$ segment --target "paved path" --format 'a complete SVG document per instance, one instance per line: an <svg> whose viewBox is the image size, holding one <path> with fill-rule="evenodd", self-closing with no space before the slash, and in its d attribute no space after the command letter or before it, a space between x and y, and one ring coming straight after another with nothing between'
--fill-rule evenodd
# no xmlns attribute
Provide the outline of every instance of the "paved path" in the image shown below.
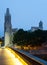
<svg viewBox="0 0 47 65"><path fill-rule="evenodd" d="M7 49L0 49L0 65L24 65L16 58L18 57L16 57Z"/></svg>

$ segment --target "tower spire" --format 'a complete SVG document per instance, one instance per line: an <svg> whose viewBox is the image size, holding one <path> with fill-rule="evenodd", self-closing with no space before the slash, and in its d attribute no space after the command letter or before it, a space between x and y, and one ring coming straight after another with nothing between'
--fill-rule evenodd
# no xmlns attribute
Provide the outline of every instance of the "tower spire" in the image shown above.
<svg viewBox="0 0 47 65"><path fill-rule="evenodd" d="M4 31L5 39L4 37L5 42L4 40L5 46L6 46L11 44L12 42L12 38L11 40L12 36L12 29L11 20L11 16L9 12L9 8L6 9L5 20L4 27Z"/></svg>
<svg viewBox="0 0 47 65"><path fill-rule="evenodd" d="M10 15L9 8L7 8L6 11L6 16Z"/></svg>

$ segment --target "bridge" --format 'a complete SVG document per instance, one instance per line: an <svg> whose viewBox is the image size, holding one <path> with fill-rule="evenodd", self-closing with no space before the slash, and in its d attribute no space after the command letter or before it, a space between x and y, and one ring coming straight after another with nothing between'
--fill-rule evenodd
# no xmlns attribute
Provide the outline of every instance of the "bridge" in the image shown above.
<svg viewBox="0 0 47 65"><path fill-rule="evenodd" d="M6 47L8 48L0 48L0 65L47 65L47 62L41 59L36 57L37 56L34 56L29 53L22 50L18 50L15 48L10 48Z"/></svg>

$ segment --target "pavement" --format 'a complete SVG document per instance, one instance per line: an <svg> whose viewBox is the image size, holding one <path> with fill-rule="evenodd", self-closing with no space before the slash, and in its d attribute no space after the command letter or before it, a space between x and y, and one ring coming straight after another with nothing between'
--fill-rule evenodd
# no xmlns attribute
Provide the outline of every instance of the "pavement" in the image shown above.
<svg viewBox="0 0 47 65"><path fill-rule="evenodd" d="M13 56L13 52L12 54L10 50L9 52L9 50L5 48L6 49L0 49L0 65L24 65L19 61L21 60L18 60L17 56L16 58L14 54Z"/></svg>

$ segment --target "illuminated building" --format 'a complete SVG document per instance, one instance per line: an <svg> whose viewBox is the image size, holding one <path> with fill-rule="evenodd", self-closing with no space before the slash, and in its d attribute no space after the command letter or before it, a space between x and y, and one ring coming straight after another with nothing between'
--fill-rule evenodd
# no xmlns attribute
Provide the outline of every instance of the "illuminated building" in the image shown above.
<svg viewBox="0 0 47 65"><path fill-rule="evenodd" d="M9 10L9 8L7 8L6 12L5 17L4 30L4 40L5 46L7 46L11 44L12 42L12 29L11 20L11 16Z"/></svg>

